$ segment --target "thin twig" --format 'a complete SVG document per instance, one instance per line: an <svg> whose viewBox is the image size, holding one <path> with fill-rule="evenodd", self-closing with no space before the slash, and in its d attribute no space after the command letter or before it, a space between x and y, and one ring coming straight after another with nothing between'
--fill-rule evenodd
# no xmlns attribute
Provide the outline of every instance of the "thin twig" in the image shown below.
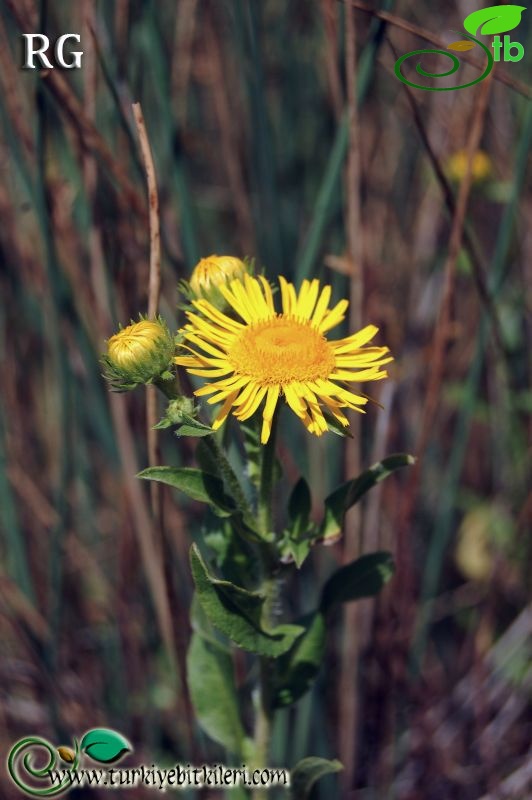
<svg viewBox="0 0 532 800"><path fill-rule="evenodd" d="M141 106L138 102L132 104L133 112L145 169L148 194L150 241L150 257L148 303L148 315L152 320L157 314L159 303L161 283L161 257L160 242L159 209L155 170L152 153L147 133ZM158 462L158 439L156 427L157 421L157 395L155 387L147 386L146 413L148 456L149 466L155 466ZM154 480L150 484L150 496L153 515L161 523L162 502L161 486Z"/></svg>
<svg viewBox="0 0 532 800"><path fill-rule="evenodd" d="M153 158L140 103L132 103L133 112L138 134L146 175L148 193L149 213L150 247L149 292L148 303L148 315L151 319L157 315L159 303L161 282L161 257L158 196Z"/></svg>

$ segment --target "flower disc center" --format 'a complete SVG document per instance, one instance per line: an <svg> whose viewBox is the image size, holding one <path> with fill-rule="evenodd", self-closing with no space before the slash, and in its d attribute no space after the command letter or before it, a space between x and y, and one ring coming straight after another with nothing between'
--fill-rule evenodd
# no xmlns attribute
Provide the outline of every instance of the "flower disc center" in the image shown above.
<svg viewBox="0 0 532 800"><path fill-rule="evenodd" d="M231 347L228 357L235 373L249 377L262 385L286 384L296 381L313 381L327 378L334 367L334 356L332 348L323 335L309 323L282 314L276 317L248 326L240 335Z"/></svg>

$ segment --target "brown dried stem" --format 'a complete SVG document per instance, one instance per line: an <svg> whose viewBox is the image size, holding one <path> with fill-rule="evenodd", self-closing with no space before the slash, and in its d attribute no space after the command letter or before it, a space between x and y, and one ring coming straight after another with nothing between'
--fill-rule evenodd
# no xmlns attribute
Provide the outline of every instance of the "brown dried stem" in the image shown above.
<svg viewBox="0 0 532 800"><path fill-rule="evenodd" d="M138 135L146 176L148 194L150 241L150 257L148 303L148 316L153 319L157 314L159 303L161 283L161 259L159 213L159 207L154 163L141 106L138 102L132 104L133 113ZM154 466L159 462L157 430L154 428L157 423L157 395L155 387L147 386L146 407L147 440L148 448L148 461L150 466ZM150 484L150 495L153 515L160 524L162 515L161 501L162 497L160 485L153 480Z"/></svg>

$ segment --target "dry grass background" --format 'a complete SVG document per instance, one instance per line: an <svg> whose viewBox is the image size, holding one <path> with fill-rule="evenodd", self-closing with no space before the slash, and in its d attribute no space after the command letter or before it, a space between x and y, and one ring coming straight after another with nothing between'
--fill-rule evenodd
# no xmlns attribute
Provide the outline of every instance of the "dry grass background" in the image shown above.
<svg viewBox="0 0 532 800"><path fill-rule="evenodd" d="M201 256L213 252L255 256L270 276L321 276L353 300L351 323L375 322L396 357L390 380L377 388L384 409L369 412L345 454L337 441L315 441L295 426L286 428L282 458L289 479L305 473L318 501L342 474L399 449L419 455L417 467L374 490L335 548L318 549L299 581L285 586L288 606L311 608L317 584L342 558L379 547L394 551L398 575L377 603L359 605L334 624L326 663L314 691L277 721L271 762L292 765L303 755L339 756L347 766L341 778L322 781L315 797L414 800L525 800L532 795L530 740L530 514L530 365L528 347L532 246L530 54L532 29L525 13L517 38L526 46L522 62L496 65L494 78L461 92L408 92L392 73L396 55L427 44L407 30L412 24L441 39L474 8L469 2L422 5L403 0L361 4L353 12L334 0L212 0L81 2L5 0L0 4L0 221L0 375L0 520L2 525L0 584L0 753L28 732L65 744L88 727L114 726L135 743L135 763L225 760L195 726L183 679L191 586L187 553L191 539L201 535L201 510L163 491L163 525L151 514L149 496L134 474L147 463L145 394L109 395L97 360L111 331L148 307L149 232L145 177L130 103L140 100L155 161L159 195L162 245L161 314L177 326L176 285ZM80 32L84 53L81 71L21 71L20 31ZM449 183L444 166L450 153L478 144L490 155L493 175L485 182ZM193 450L164 431L157 444L166 463L191 463ZM2 765L0 796L12 796Z"/></svg>

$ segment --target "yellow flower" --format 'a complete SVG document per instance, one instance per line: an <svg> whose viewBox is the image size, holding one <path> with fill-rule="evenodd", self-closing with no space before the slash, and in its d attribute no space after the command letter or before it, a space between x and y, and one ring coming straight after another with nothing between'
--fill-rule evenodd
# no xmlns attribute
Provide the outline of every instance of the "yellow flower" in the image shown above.
<svg viewBox="0 0 532 800"><path fill-rule="evenodd" d="M199 298L203 297L219 307L220 301L225 305L219 290L220 286L224 285L237 278L241 278L248 270L246 264L236 257L211 255L200 260L193 270L190 280L190 287L195 296Z"/></svg>
<svg viewBox="0 0 532 800"><path fill-rule="evenodd" d="M492 172L492 163L490 157L485 151L479 150L473 154L471 169L473 182L481 182L490 176ZM468 161L468 155L466 149L460 149L450 156L447 162L447 167L448 173L451 179L457 181L463 180L466 174Z"/></svg>
<svg viewBox="0 0 532 800"><path fill-rule="evenodd" d="M345 382L378 380L388 376L380 367L392 360L387 347L364 347L379 330L372 324L342 340L328 340L324 334L344 319L348 301L343 299L330 310L331 286L321 288L318 280L304 280L298 295L293 285L280 276L282 313L276 313L271 287L263 277L256 278L246 275L220 288L225 300L243 322L230 318L204 299L195 300L194 305L202 316L191 311L187 314L189 322L181 332L185 340L196 347L184 346L192 355L178 356L174 361L192 374L206 378L209 382L194 393L199 396L211 395L209 403L223 403L213 424L214 430L221 426L231 411L241 421L251 418L264 400L261 442L266 443L269 439L274 411L281 395L310 432L319 436L329 429L325 414L331 415L345 428L349 422L341 410L347 408L361 411L369 398L354 393L343 386Z"/></svg>
<svg viewBox="0 0 532 800"><path fill-rule="evenodd" d="M118 389L130 389L140 383L149 383L158 378L171 367L175 346L174 340L163 320L159 318L155 320L142 319L120 330L107 341L107 354L103 358L106 369L106 378Z"/></svg>

